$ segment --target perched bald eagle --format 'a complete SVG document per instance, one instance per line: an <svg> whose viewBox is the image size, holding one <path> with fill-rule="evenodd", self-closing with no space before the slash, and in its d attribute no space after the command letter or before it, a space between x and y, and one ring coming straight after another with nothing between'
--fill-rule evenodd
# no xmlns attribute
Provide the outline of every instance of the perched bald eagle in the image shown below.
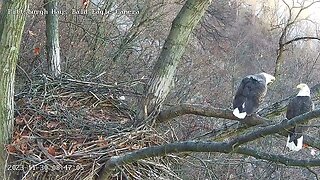
<svg viewBox="0 0 320 180"><path fill-rule="evenodd" d="M310 91L309 87L305 84L300 84L296 87L299 89L297 96L290 100L290 101L287 107L286 117L288 120L300 115L301 115L310 111L312 111L313 107L313 103L310 96ZM286 145L290 150L294 151L298 151L302 149L303 143L303 138L302 131L306 129L298 125L297 126L289 130L289 132Z"/></svg>
<svg viewBox="0 0 320 180"><path fill-rule="evenodd" d="M244 119L247 115L251 115L252 113L256 112L259 106L262 102L267 91L267 85L275 80L275 77L269 74L265 73L258 73L260 74L249 75L244 78L239 86L234 99L233 102L233 114L237 117L241 119Z"/></svg>

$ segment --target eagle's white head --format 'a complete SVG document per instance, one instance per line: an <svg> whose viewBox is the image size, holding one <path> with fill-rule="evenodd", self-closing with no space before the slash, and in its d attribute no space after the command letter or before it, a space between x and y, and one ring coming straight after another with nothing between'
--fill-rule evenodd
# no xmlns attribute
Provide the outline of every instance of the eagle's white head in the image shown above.
<svg viewBox="0 0 320 180"><path fill-rule="evenodd" d="M275 77L269 74L262 72L264 73L259 73L264 76L266 80L266 84L272 83L275 79Z"/></svg>
<svg viewBox="0 0 320 180"><path fill-rule="evenodd" d="M299 88L299 94L298 92L297 96L310 96L310 90L307 84L302 83L298 85L297 86L298 90Z"/></svg>

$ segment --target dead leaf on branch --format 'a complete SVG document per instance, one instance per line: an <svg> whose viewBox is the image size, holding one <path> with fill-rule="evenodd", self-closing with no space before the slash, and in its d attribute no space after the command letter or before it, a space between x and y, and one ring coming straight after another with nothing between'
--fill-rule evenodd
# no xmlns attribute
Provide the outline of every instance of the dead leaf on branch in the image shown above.
<svg viewBox="0 0 320 180"><path fill-rule="evenodd" d="M50 129L54 129L61 123L57 121L51 121L47 123L47 128Z"/></svg>
<svg viewBox="0 0 320 180"><path fill-rule="evenodd" d="M97 146L98 145L100 147L105 147L109 145L107 144L109 144L107 140L104 140L106 139L102 136L98 136Z"/></svg>
<svg viewBox="0 0 320 180"><path fill-rule="evenodd" d="M34 50L34 55L38 56L40 53L40 48L39 47L35 47Z"/></svg>
<svg viewBox="0 0 320 180"><path fill-rule="evenodd" d="M16 117L15 120L16 124L19 125L24 125L26 120L25 117Z"/></svg>
<svg viewBox="0 0 320 180"><path fill-rule="evenodd" d="M54 146L49 146L47 151L49 151L47 152L53 156L57 155L56 154L56 151Z"/></svg>
<svg viewBox="0 0 320 180"><path fill-rule="evenodd" d="M8 144L7 146L6 144L6 149L9 155L10 154L14 154L18 151L17 150L14 144Z"/></svg>

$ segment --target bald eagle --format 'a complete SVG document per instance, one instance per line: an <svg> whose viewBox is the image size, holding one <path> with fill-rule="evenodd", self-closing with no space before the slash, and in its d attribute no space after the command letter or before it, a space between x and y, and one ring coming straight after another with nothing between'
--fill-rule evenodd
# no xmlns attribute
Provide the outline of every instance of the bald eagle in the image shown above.
<svg viewBox="0 0 320 180"><path fill-rule="evenodd" d="M237 90L236 94L233 101L233 114L237 117L241 119L244 119L247 115L251 115L252 113L256 112L259 106L263 100L265 95L266 95L267 89L267 85L275 80L275 77L269 74L265 73L258 73L260 74L249 75L242 79L241 83Z"/></svg>
<svg viewBox="0 0 320 180"><path fill-rule="evenodd" d="M287 107L286 118L289 120L297 116L301 115L310 111L313 109L313 103L310 96L310 91L309 87L305 84L299 84L297 87L299 90L298 94L292 99L290 101ZM303 143L303 138L302 131L305 129L302 127L297 125L297 126L289 130L289 132L286 145L290 150L294 151L298 151L302 149Z"/></svg>

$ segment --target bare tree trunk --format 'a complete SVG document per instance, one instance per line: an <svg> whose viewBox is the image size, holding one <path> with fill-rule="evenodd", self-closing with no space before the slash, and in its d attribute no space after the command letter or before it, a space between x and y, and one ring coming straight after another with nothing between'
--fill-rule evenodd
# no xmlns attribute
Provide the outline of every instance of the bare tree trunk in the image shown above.
<svg viewBox="0 0 320 180"><path fill-rule="evenodd" d="M184 52L189 40L190 35L193 30L196 26L206 10L210 4L212 0L188 0L184 5L181 10L177 16L174 20L169 34L163 47L159 57L154 67L152 76L148 84L148 88L143 104L142 102L138 112L137 119L140 121L144 119L145 120L149 117L157 116L160 110L162 104L172 87L174 75L179 62Z"/></svg>
<svg viewBox="0 0 320 180"><path fill-rule="evenodd" d="M7 179L8 177L5 173L6 162L7 156L5 148L5 144L9 142L12 134L14 118L14 106L13 102L14 92L14 82L16 65L19 53L20 45L21 40L25 22L25 18L27 6L27 0L18 0L12 1L6 0L3 2L2 11L0 17L1 21L0 22L0 179Z"/></svg>
<svg viewBox="0 0 320 180"><path fill-rule="evenodd" d="M61 74L61 70L60 63L61 65L60 52L59 39L58 20L58 16L55 12L57 9L57 1L53 0L44 0L45 8L48 12L48 14L46 14L46 37L47 41L46 43L47 59L49 67L49 73L55 77L57 77Z"/></svg>

